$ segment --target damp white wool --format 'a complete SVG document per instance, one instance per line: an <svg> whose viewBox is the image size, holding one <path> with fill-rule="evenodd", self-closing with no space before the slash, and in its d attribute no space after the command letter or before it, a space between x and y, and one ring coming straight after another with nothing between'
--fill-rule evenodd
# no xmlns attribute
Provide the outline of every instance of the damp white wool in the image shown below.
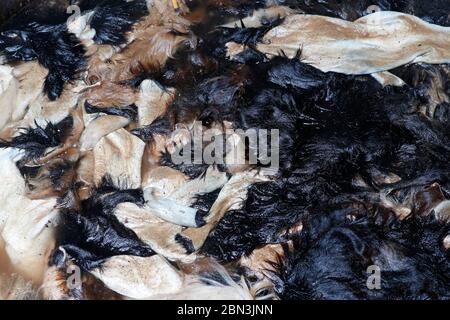
<svg viewBox="0 0 450 320"><path fill-rule="evenodd" d="M282 24L270 30L256 47L260 51L272 57L283 53L293 59L300 49L302 62L309 64L325 72L331 71L346 74L371 74L390 70L409 63L420 63L441 64L450 62L450 28L431 24L411 15L395 12L384 11L374 13L351 22L336 18L314 15L289 15Z"/></svg>

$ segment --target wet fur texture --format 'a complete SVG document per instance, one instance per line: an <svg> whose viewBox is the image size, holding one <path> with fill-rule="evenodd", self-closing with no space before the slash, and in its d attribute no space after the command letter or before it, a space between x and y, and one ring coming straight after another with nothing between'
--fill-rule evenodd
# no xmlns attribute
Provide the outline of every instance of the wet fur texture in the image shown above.
<svg viewBox="0 0 450 320"><path fill-rule="evenodd" d="M73 34L69 34L65 25L47 25L34 22L18 26L14 25L14 29L5 30L0 37L0 54L4 55L9 62L18 61L27 61L36 60L42 65L50 71L44 84L44 91L51 100L55 100L61 95L65 83L74 80L76 73L83 69L85 63L84 48Z"/></svg>
<svg viewBox="0 0 450 320"><path fill-rule="evenodd" d="M95 10L90 26L97 31L94 41L98 44L120 46L110 58L88 67L88 84L102 83L86 91L82 98L86 114L118 115L133 121L126 129L146 142L149 150L162 140L169 141L178 125L190 127L194 121L201 121L205 129L225 127L246 130L278 129L280 134L280 170L269 179L251 185L242 204L225 213L199 250L188 236L207 229L210 212L221 190L198 194L191 206L198 210L196 227L178 231L173 240L189 254L212 258L247 277L254 273L239 264L242 259L269 245L278 245L286 250L270 263L270 271L264 274L280 299L450 299L450 251L442 243L450 234L448 223L436 213L437 206L450 198L450 98L449 65L407 65L391 71L407 84L402 87L382 86L370 76L350 76L322 72L302 62L300 44L295 59L288 59L281 51L278 58L270 59L254 48L264 34L283 20L279 18L261 22L261 27L253 28L238 23L236 28L220 27L222 23L238 20L265 6L268 1L204 1L186 0L190 12L168 12L166 16L143 10L144 1L105 0L99 3L86 0L78 2L84 12ZM144 191L116 185L106 176L99 185L91 185L82 200L77 197L84 181L76 185L76 164L64 158L52 161L41 168L25 165L30 161L43 157L47 149L63 145L74 125L70 117L61 122L28 128L8 141L1 141L0 147L22 149L25 155L17 164L23 176L36 185L40 181L58 197L61 217L55 250L49 265L61 267L67 258L87 272L103 266L110 257L124 255L148 257L156 253L112 214L118 205L128 202L144 207ZM8 24L0 39L0 48L9 61L36 60L50 70L44 88L51 100L60 95L65 83L74 80L77 73L85 68L84 49L63 25L40 21ZM366 14L369 5L377 5L382 9L411 13L433 23L449 26L448 6L444 0L422 2L381 0L372 2L363 0L287 1L270 0L270 4L282 4L309 14L318 14L354 20ZM149 125L138 127L136 102L140 85L147 78L176 93L166 112ZM209 164L173 164L169 150L164 150L151 165L173 168L192 180L204 176ZM382 290L369 290L366 285L368 266L381 266ZM232 41L244 50L231 60L227 56L227 45ZM266 166L258 162L252 169L262 170ZM227 166L217 166L221 170L233 175Z"/></svg>
<svg viewBox="0 0 450 320"><path fill-rule="evenodd" d="M416 217L403 222L398 222L393 219L388 219L361 217L351 222L347 217L351 210L342 210L309 219L301 236L296 241L296 250L285 259L276 276L278 285L277 292L282 299L347 299L351 300L362 299L414 299L448 299L449 289L449 273L448 254L442 248L442 237L449 232L448 228L429 218L421 219ZM381 290L371 290L367 288L368 268L373 265L378 265L381 269Z"/></svg>

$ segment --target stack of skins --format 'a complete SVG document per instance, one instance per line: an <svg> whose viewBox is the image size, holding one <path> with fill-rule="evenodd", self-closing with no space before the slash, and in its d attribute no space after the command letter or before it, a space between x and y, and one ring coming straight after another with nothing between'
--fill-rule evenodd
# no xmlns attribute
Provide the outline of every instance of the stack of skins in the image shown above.
<svg viewBox="0 0 450 320"><path fill-rule="evenodd" d="M432 0L418 4L413 0L389 1L216 0L57 0L46 4L31 2L0 26L0 204L0 299L167 299L280 300L450 299L450 7L447 0ZM278 134L265 141L277 147L269 154L276 163L267 163L269 157L236 131ZM214 152L213 161L196 161L188 151L200 134L200 151L208 151L213 140L225 139L222 153ZM233 156L239 148L246 152L237 162Z"/></svg>

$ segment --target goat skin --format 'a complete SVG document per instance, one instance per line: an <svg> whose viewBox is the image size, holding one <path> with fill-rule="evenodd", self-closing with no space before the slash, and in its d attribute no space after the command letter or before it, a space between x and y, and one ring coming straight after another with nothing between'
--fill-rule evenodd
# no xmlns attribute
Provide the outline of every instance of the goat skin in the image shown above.
<svg viewBox="0 0 450 320"><path fill-rule="evenodd" d="M300 49L302 62L309 64L325 72L336 72L346 74L370 74L390 70L411 63L420 63L441 64L450 62L450 28L431 24L411 15L395 12L375 12L352 22L335 18L313 15L289 15L282 24L270 30L257 46L258 50L270 56L276 56L284 53L292 59Z"/></svg>

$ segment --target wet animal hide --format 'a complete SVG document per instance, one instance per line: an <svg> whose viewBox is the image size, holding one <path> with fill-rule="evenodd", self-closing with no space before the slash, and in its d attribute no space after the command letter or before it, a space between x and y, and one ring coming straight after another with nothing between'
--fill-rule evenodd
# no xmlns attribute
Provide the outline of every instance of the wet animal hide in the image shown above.
<svg viewBox="0 0 450 320"><path fill-rule="evenodd" d="M34 288L32 283L25 280L21 277L16 275L1 274L0 277L0 300L37 300L39 297L36 288Z"/></svg>
<svg viewBox="0 0 450 320"><path fill-rule="evenodd" d="M345 212L335 212L328 215L313 218L306 224L304 232L296 246L298 246L293 254L288 254L288 258L283 262L279 272L280 280L278 289L283 299L377 299L381 297L391 299L448 299L448 254L442 248L441 240L449 228L441 225L431 219L414 219L404 222L398 227L392 221L388 227L383 228L383 223L378 223L366 218L349 221ZM369 290L366 284L366 272L371 265L377 265L383 270L380 290ZM320 272L310 272L319 268Z"/></svg>
<svg viewBox="0 0 450 320"><path fill-rule="evenodd" d="M58 211L55 207L57 199L55 197L43 200L31 200L26 197L26 189L25 182L14 161L21 157L21 153L13 149L1 150L1 160L2 166L7 173L3 176L3 181L1 195L3 205L0 211L0 236L4 244L4 249L7 256L16 273L28 280L37 283L42 280L48 263L48 259L55 242L55 235L56 225L59 220L59 215Z"/></svg>
<svg viewBox="0 0 450 320"><path fill-rule="evenodd" d="M14 105L12 102L16 97L18 89L18 84L17 80L13 77L13 69L9 67L5 66L0 66L0 106L2 113L0 120L0 130L11 120L14 110Z"/></svg>
<svg viewBox="0 0 450 320"><path fill-rule="evenodd" d="M408 300L449 299L450 243L450 87L449 6L446 0L425 1L357 0L342 1L252 0L58 0L32 3L0 26L0 239L0 299L107 300L148 299L269 299ZM371 270L381 271L380 290L370 290ZM80 6L80 15L70 18L66 11L68 4Z"/></svg>
<svg viewBox="0 0 450 320"><path fill-rule="evenodd" d="M30 104L36 100L42 92L45 79L49 72L37 62L25 62L14 67L13 73L19 84L15 107L12 117L12 121L18 121L22 120L26 113L26 111Z"/></svg>
<svg viewBox="0 0 450 320"><path fill-rule="evenodd" d="M352 23L332 18L307 15L294 15L289 17L279 26L269 31L264 37L261 44L256 45L259 51L273 56L282 51L289 57L294 57L297 51L301 49L303 62L310 64L325 72L332 71L347 74L369 74L392 69L405 64L422 62L434 64L449 63L448 48L445 39L450 35L450 29L441 26L429 24L415 17L395 12L378 12L359 19Z"/></svg>
<svg viewBox="0 0 450 320"><path fill-rule="evenodd" d="M100 140L96 145L94 149L94 160L95 164L94 178L94 182L99 185L104 176L108 176L117 183L122 183L126 185L130 188L139 188L141 185L141 160L143 155L145 144L138 138L123 129L111 133Z"/></svg>
<svg viewBox="0 0 450 320"><path fill-rule="evenodd" d="M145 0L126 1L124 0L115 0L113 1L102 1L96 4L93 15L90 19L90 28L95 29L95 35L93 39L95 43L103 45L120 45L126 42L126 34L132 30L134 24L137 22L148 13ZM85 9L87 7L87 3L82 3L80 8Z"/></svg>

